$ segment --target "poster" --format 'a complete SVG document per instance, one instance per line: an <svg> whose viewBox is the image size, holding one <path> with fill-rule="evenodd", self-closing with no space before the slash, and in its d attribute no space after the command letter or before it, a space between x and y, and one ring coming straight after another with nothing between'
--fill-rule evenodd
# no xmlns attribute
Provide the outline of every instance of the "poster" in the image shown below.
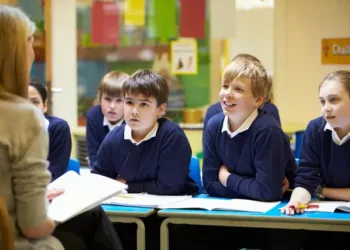
<svg viewBox="0 0 350 250"><path fill-rule="evenodd" d="M172 74L176 75L197 74L198 63L197 50L197 41L194 39L182 39L171 42L171 70Z"/></svg>
<svg viewBox="0 0 350 250"><path fill-rule="evenodd" d="M350 64L350 38L329 38L327 39L322 39L321 52L321 60L322 64Z"/></svg>

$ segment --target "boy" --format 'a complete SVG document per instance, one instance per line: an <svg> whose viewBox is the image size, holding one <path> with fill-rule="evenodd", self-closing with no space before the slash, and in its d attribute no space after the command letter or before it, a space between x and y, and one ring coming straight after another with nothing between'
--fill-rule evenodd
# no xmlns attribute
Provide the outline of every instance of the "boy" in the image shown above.
<svg viewBox="0 0 350 250"><path fill-rule="evenodd" d="M93 107L87 112L87 124L86 139L88 150L88 155L89 165L92 166L96 159L96 155L99 148L107 133L116 127L121 125L123 121L124 110L122 92L122 85L129 77L129 75L123 72L111 71L103 77L99 84L97 98L100 104Z"/></svg>
<svg viewBox="0 0 350 250"><path fill-rule="evenodd" d="M102 144L97 156L97 160L93 166L92 172L100 174L117 180L127 184L129 187L127 192L134 193L146 192L150 194L163 195L174 195L189 194L193 195L198 192L198 188L194 181L189 177L189 166L191 158L191 149L188 141L182 129L176 124L164 118L159 118L165 113L169 90L166 81L159 75L147 70L136 72L136 73L124 83L122 90L125 101L124 108L124 116L126 124L124 124L110 132Z"/></svg>
<svg viewBox="0 0 350 250"><path fill-rule="evenodd" d="M258 109L263 103L268 83L268 74L260 63L243 59L237 59L230 63L225 69L222 82L222 87L219 95L223 113L217 114L211 118L204 133L204 144L203 181L204 187L209 194L214 196L251 199L265 201L271 201L280 200L289 185L285 178L287 166L295 171L296 165L289 144L288 137L284 134L276 120L271 116ZM290 174L294 175L294 171Z"/></svg>

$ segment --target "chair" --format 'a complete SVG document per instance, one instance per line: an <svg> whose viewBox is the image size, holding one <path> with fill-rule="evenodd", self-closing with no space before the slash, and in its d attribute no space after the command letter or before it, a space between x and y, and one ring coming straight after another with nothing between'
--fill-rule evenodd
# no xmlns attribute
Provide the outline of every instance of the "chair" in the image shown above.
<svg viewBox="0 0 350 250"><path fill-rule="evenodd" d="M80 164L78 160L73 158L70 158L68 166L66 171L74 171L79 174L80 174Z"/></svg>
<svg viewBox="0 0 350 250"><path fill-rule="evenodd" d="M190 168L190 172L189 174L192 179L196 182L199 188L199 193L203 193L203 188L201 179L200 162L198 158L194 156L191 157Z"/></svg>
<svg viewBox="0 0 350 250"><path fill-rule="evenodd" d="M0 199L0 249L13 250L14 250L14 235L11 220L9 216L5 202L1 196Z"/></svg>
<svg viewBox="0 0 350 250"><path fill-rule="evenodd" d="M295 147L294 156L297 158L301 157L300 156L301 149L302 143L304 132L305 131L297 131L295 134Z"/></svg>

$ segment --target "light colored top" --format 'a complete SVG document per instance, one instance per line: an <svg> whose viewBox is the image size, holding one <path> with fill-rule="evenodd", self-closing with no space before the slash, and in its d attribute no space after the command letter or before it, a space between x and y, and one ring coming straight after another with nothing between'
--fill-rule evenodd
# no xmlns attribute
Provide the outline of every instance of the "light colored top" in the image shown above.
<svg viewBox="0 0 350 250"><path fill-rule="evenodd" d="M143 142L149 140L154 137L156 136L158 130L159 124L158 122L157 122L152 129L145 137L145 138L139 141L140 142L135 141L132 137L132 130L130 126L129 125L125 125L124 134L124 138L125 140L129 140L134 144L137 146L141 144Z"/></svg>
<svg viewBox="0 0 350 250"><path fill-rule="evenodd" d="M228 135L232 138L245 131L249 129L251 125L257 117L258 116L258 112L256 108L251 114L241 125L236 131L230 131L229 127L229 123L228 116L225 116L223 123L221 132L227 132Z"/></svg>
<svg viewBox="0 0 350 250"><path fill-rule="evenodd" d="M350 133L348 134L341 140L332 126L328 123L327 123L324 129L324 131L329 130L332 132L332 139L334 142L335 143L340 146L341 145L348 141L350 138Z"/></svg>
<svg viewBox="0 0 350 250"><path fill-rule="evenodd" d="M38 226L44 223L47 218L47 202L45 194L47 185L49 184L51 176L47 169L48 163L46 160L48 152L48 137L42 112L23 98L8 94L0 93L0 112L1 116L0 123L0 194L5 200L9 214L15 228L16 238L20 236L18 225L24 228L29 228Z"/></svg>
<svg viewBox="0 0 350 250"><path fill-rule="evenodd" d="M111 131L114 129L114 128L119 126L123 123L124 119L121 119L120 121L113 125L110 123L111 122L107 120L106 117L104 117L103 122L103 126L108 126L110 132Z"/></svg>

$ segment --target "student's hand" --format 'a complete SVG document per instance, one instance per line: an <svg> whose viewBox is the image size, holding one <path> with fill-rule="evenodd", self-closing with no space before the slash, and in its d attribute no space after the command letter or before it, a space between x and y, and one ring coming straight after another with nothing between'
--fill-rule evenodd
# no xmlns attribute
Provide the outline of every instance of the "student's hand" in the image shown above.
<svg viewBox="0 0 350 250"><path fill-rule="evenodd" d="M285 176L282 184L282 190L281 188L282 195L286 192L289 187L289 182L287 178Z"/></svg>
<svg viewBox="0 0 350 250"><path fill-rule="evenodd" d="M62 189L55 189L51 190L47 190L46 193L46 198L50 201L51 201L59 196L64 193L64 190Z"/></svg>
<svg viewBox="0 0 350 250"><path fill-rule="evenodd" d="M300 214L304 213L305 209L301 209L297 207L303 203L299 201L293 201L291 200L285 207L281 208L281 213L284 213L288 215Z"/></svg>
<svg viewBox="0 0 350 250"><path fill-rule="evenodd" d="M124 184L126 184L126 180L122 178L119 176L115 179L118 181Z"/></svg>
<svg viewBox="0 0 350 250"><path fill-rule="evenodd" d="M227 180L230 174L230 173L227 168L226 166L222 165L219 170L219 180L222 185L226 187L227 185Z"/></svg>

